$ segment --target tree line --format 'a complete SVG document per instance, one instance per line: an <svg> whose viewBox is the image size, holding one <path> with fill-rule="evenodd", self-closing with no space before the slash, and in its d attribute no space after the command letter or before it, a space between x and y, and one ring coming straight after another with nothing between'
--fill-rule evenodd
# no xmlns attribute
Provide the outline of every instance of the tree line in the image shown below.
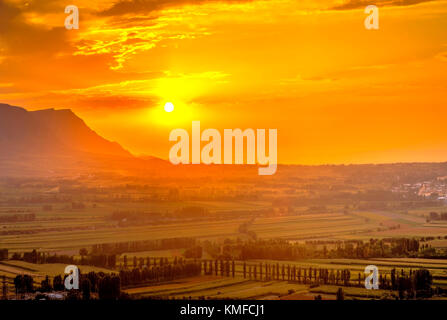
<svg viewBox="0 0 447 320"><path fill-rule="evenodd" d="M420 240L414 239L400 238L402 239L370 239L370 241L341 241L336 243L329 248L325 245L318 245L294 243L281 239L248 241L244 242L231 240L226 241L223 247L223 251L222 258L243 260L254 259L279 260L296 260L306 258L368 258L391 257L406 257L415 255L419 252L420 246Z"/></svg>
<svg viewBox="0 0 447 320"><path fill-rule="evenodd" d="M116 255L112 254L89 254L85 249L81 249L80 252L81 258L79 259L74 256L66 255L51 254L46 252L40 252L34 249L29 252L25 252L22 254L18 253L14 253L12 257L13 260L21 260L30 263L39 264L52 263L75 264L88 265L107 268L113 269L116 268L117 260Z"/></svg>
<svg viewBox="0 0 447 320"><path fill-rule="evenodd" d="M443 212L439 213L435 212L430 212L429 215L428 219L427 217L427 222L433 221L437 221L441 220L443 221L447 220L447 212Z"/></svg>
<svg viewBox="0 0 447 320"><path fill-rule="evenodd" d="M0 221L1 223L8 222L19 222L30 221L34 221L36 216L35 213L26 213L28 214L24 214L4 215L0 215Z"/></svg>
<svg viewBox="0 0 447 320"><path fill-rule="evenodd" d="M64 283L66 276L57 275L51 280L48 276L43 280L42 280L39 287L35 285L33 277L29 275L17 275L14 280L15 291L17 295L22 294L39 292L44 298L43 293L58 292L66 292L65 299L83 299L88 300L92 298L92 294L95 294L100 300L115 300L123 297L121 290L121 281L119 276L115 274L110 274L91 272L83 275L79 269L79 290L66 290ZM36 299L40 298L40 296L36 294Z"/></svg>
<svg viewBox="0 0 447 320"><path fill-rule="evenodd" d="M127 252L137 252L155 250L162 250L173 249L186 248L193 247L196 243L196 239L189 237L180 237L178 238L171 238L152 240L130 241L126 242L110 243L96 244L92 246L91 251L94 254L121 254Z"/></svg>
<svg viewBox="0 0 447 320"><path fill-rule="evenodd" d="M242 267L242 277L246 279L265 281L278 280L295 282L300 284L317 285L330 285L353 286L364 287L366 275L360 272L356 275L352 274L349 269L333 269L297 266L288 264L268 263L249 264L244 261ZM433 291L431 287L433 282L431 273L425 269L411 270L407 273L402 269L399 271L393 268L389 274L379 274L379 283L380 289L398 291L400 299L408 298L429 297L433 296ZM235 277L236 271L236 266L235 261L223 260L205 260L203 263L203 273L206 275L214 275L218 276Z"/></svg>
<svg viewBox="0 0 447 320"><path fill-rule="evenodd" d="M136 267L130 270L121 270L119 274L122 286L134 286L149 283L156 283L170 281L177 279L201 275L202 270L202 266L200 262L184 262L183 260L178 262L153 266L149 267L145 266L141 268Z"/></svg>
<svg viewBox="0 0 447 320"><path fill-rule="evenodd" d="M66 276L57 275L52 279L47 276L41 281L40 286L36 285L32 276L28 275L17 275L13 280L16 294L36 293L67 292L66 299L83 299L88 300L94 297L94 296L101 300L129 299L130 298L120 291L124 287L144 285L150 283L158 283L188 277L201 275L202 267L200 261L193 261L187 262L183 260L179 260L174 263L161 264L150 267L145 266L141 268L136 267L130 270L121 270L118 275L113 273L109 274L101 272L90 272L84 275L79 268L79 290L71 290L67 291L64 284Z"/></svg>

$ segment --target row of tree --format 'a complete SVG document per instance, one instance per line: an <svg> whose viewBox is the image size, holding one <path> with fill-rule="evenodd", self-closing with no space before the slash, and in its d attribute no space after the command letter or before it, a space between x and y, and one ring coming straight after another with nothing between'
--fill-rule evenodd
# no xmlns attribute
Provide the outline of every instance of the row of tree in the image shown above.
<svg viewBox="0 0 447 320"><path fill-rule="evenodd" d="M126 254L123 257L123 262L122 266L120 263L120 269L128 269L132 266L134 268L141 268L155 266L153 267L166 265L170 264L168 258L164 257L155 258L148 257L144 258L142 257L138 258L135 256L132 258L133 262L131 263L128 258ZM185 261L183 258L179 257L174 257L172 263L175 265L179 263L184 263Z"/></svg>
<svg viewBox="0 0 447 320"><path fill-rule="evenodd" d="M135 255L130 262L127 255L123 255L123 263L117 264L117 255L113 254L95 254L89 253L87 249L83 248L79 250L80 258L75 256L51 254L44 252L39 252L35 249L29 252L19 253L14 253L12 257L13 260L20 260L35 264L56 263L83 265L88 265L113 269L119 267L119 269L140 268L154 266L161 266L169 264L169 260L165 257L153 258L149 257L143 258L144 257L137 258ZM202 255L202 247L196 246L186 251L184 255L188 258L200 259ZM9 251L0 249L0 260L7 259ZM178 263L184 263L184 259L180 257L175 257L172 262L175 266Z"/></svg>
<svg viewBox="0 0 447 320"><path fill-rule="evenodd" d="M83 274L80 272L79 277L80 285L79 290L70 290L67 299L77 299L80 297L88 301L94 292L100 300L115 300L119 298L121 294L121 280L119 276L115 274L106 274L102 272L97 273L93 272L89 272L88 274ZM48 276L40 282L40 287L35 288L34 280L32 276L28 275L17 275L14 279L14 283L16 294L34 293L34 292L38 291L42 293L66 291L64 283L66 276L56 275L51 282Z"/></svg>
<svg viewBox="0 0 447 320"><path fill-rule="evenodd" d="M81 259L74 257L76 256L62 255L52 254L45 252L39 252L35 249L29 252L25 252L22 254L18 253L14 253L12 257L13 260L22 260L27 262L36 264L55 263L88 265L113 269L116 268L117 263L117 259L116 255L112 254L88 254L87 249L81 249L80 252Z"/></svg>
<svg viewBox="0 0 447 320"><path fill-rule="evenodd" d="M0 221L1 223L8 222L17 222L30 221L34 221L36 216L35 213L27 213L25 214L4 215L0 215Z"/></svg>
<svg viewBox="0 0 447 320"><path fill-rule="evenodd" d="M180 238L172 238L153 240L130 241L126 242L110 243L96 244L92 246L91 252L94 254L121 254L127 252L137 252L155 250L163 250L193 247L196 243L196 238L182 237Z"/></svg>
<svg viewBox="0 0 447 320"><path fill-rule="evenodd" d="M0 249L0 261L3 260L7 260L9 257L9 253L8 249Z"/></svg>
<svg viewBox="0 0 447 320"><path fill-rule="evenodd" d="M183 262L174 264L173 263L156 266L139 268L134 268L131 270L121 270L119 274L122 286L133 286L148 283L157 283L167 281L171 281L176 279L195 276L199 276L202 271L202 266L200 262Z"/></svg>
<svg viewBox="0 0 447 320"><path fill-rule="evenodd" d="M226 258L234 258L242 260L255 259L282 260L296 260L306 258L367 258L390 257L406 257L419 251L420 247L420 241L416 239L400 238L402 239L379 239L372 239L366 242L361 241L351 242L353 241L337 243L329 248L325 244L324 246L294 243L282 239L276 240L261 240L241 242L233 241L229 241L224 244L222 256Z"/></svg>
<svg viewBox="0 0 447 320"><path fill-rule="evenodd" d="M439 213L435 212L430 212L429 214L428 221L434 221L443 220L447 220L447 212L443 212Z"/></svg>
<svg viewBox="0 0 447 320"><path fill-rule="evenodd" d="M366 274L362 273L358 273L357 279L351 279L351 271L347 269L338 270L323 268L304 267L292 265L262 263L256 264L248 264L244 262L242 268L242 272L244 279L264 280L268 281L273 280L293 281L302 284L357 286L362 287L364 286ZM406 297L411 298L432 296L432 275L427 269L411 270L408 274L402 269L399 274L396 269L392 269L390 274L379 274L379 285L381 289L390 290L398 290L401 298ZM203 274L208 275L235 276L236 270L236 266L234 261L212 260L203 262Z"/></svg>
<svg viewBox="0 0 447 320"><path fill-rule="evenodd" d="M137 268L130 270L121 270L119 274L120 275L91 272L83 275L79 269L79 290L71 290L67 297L70 299L77 299L80 297L87 300L91 298L93 294L97 295L100 300L119 299L121 295L121 287L142 285L149 283L157 283L167 281L171 281L176 279L200 275L202 270L201 262L189 262L181 261L175 264L172 263L149 267ZM14 285L17 294L33 293L37 291L44 293L66 291L64 283L67 276L56 275L52 280L47 276L40 284L40 287L36 288L33 277L29 275L17 275L14 279Z"/></svg>

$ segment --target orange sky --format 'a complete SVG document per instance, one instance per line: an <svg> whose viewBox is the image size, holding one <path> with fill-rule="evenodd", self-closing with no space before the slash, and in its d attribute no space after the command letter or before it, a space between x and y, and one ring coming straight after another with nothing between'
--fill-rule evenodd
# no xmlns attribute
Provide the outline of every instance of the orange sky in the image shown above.
<svg viewBox="0 0 447 320"><path fill-rule="evenodd" d="M169 132L176 127L190 130L192 120L200 120L202 128L278 128L278 159L280 163L318 164L325 163L357 163L411 161L447 161L446 119L447 110L447 1L397 0L343 0L298 1L294 0L263 1L175 0L70 1L52 0L0 0L0 102L21 106L31 110L46 108L71 108L92 128L106 138L117 141L134 154L145 154L167 158L172 143L168 142ZM364 28L364 7L374 3L380 7L380 30L369 31ZM69 4L78 5L80 12L80 30L66 30L64 7ZM168 101L175 103L174 113L165 113L162 107Z"/></svg>

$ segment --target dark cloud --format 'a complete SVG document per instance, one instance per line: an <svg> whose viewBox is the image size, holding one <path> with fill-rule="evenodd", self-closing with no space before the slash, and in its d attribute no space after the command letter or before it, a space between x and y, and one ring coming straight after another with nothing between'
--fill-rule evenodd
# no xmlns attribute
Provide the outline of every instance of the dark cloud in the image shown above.
<svg viewBox="0 0 447 320"><path fill-rule="evenodd" d="M49 53L56 53L68 46L65 35L65 29L63 26L55 28L47 28L34 24L28 23L25 18L24 13L29 11L29 5L15 6L4 1L0 0L0 42L4 53L8 56L12 56L20 54L25 54L34 55L42 52Z"/></svg>
<svg viewBox="0 0 447 320"><path fill-rule="evenodd" d="M373 1L369 0L348 0L348 1L340 5L335 6L330 8L330 10L349 10L353 9L364 8L369 5L375 5L379 7L384 6L408 6L417 4L421 3L437 1L438 0L377 0Z"/></svg>
<svg viewBox="0 0 447 320"><path fill-rule="evenodd" d="M79 96L79 99L73 99L74 106L79 107L85 110L89 110L93 109L95 110L102 109L113 110L134 109L138 109L152 107L156 106L158 101L155 97L142 99L124 96L111 96L107 97L103 96L99 97L89 97Z"/></svg>
<svg viewBox="0 0 447 320"><path fill-rule="evenodd" d="M99 13L99 15L108 16L114 16L135 13L149 13L169 7L173 7L182 5L195 4L199 5L200 4L216 2L235 3L250 2L254 0L120 0L113 5L109 8Z"/></svg>
<svg viewBox="0 0 447 320"><path fill-rule="evenodd" d="M65 6L69 4L62 2L59 0L28 0L22 7L23 10L29 12L49 13L58 12L63 12Z"/></svg>
<svg viewBox="0 0 447 320"><path fill-rule="evenodd" d="M11 5L10 5L5 2L1 0L0 1L0 34L3 34L9 31L12 24L17 21L20 20L21 13L22 13L20 9Z"/></svg>

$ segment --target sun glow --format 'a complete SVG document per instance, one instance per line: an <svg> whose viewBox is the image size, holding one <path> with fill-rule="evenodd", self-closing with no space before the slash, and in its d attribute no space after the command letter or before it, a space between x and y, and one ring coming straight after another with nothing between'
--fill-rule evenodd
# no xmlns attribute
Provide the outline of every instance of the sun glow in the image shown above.
<svg viewBox="0 0 447 320"><path fill-rule="evenodd" d="M169 113L173 111L174 111L174 104L171 102L166 102L165 107L164 105L164 110Z"/></svg>
<svg viewBox="0 0 447 320"><path fill-rule="evenodd" d="M193 117L198 117L198 106L193 103L187 103L180 101L171 101L164 104L161 102L159 107L154 107L149 110L149 117L151 122L157 125L166 126L174 126L181 125L186 123L190 123L195 118Z"/></svg>

